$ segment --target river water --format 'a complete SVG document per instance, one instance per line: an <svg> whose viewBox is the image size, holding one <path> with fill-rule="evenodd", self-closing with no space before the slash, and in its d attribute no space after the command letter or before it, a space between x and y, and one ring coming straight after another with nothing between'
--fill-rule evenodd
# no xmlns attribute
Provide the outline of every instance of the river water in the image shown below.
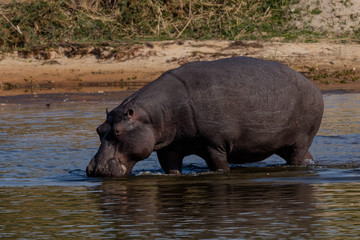
<svg viewBox="0 0 360 240"><path fill-rule="evenodd" d="M56 105L26 105L0 108L0 238L19 239L175 239L183 238L196 239L360 239L360 94L324 94L325 110L323 122L310 150L318 164L311 167L287 167L279 157L272 157L260 163L237 166L233 164L231 173L223 174L208 173L205 164L201 159L190 156L184 162L184 177L164 175L154 154L148 159L137 164L131 177L120 179L87 178L85 169L100 143L94 129L105 119L105 105L110 108L117 106L119 102L67 103Z"/></svg>

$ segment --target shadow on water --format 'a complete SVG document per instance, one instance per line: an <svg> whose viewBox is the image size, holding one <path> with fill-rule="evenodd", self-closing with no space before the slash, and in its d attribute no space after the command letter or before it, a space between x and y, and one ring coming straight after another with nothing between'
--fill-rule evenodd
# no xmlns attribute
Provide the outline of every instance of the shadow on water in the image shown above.
<svg viewBox="0 0 360 240"><path fill-rule="evenodd" d="M0 237L12 239L60 239L69 238L92 239L174 239L178 238L205 239L356 239L360 236L360 154L359 150L360 130L360 94L330 94L324 96L326 109L322 126L310 150L318 163L313 167L288 167L280 157L273 156L262 162L244 165L232 165L231 172L223 174L209 173L205 162L193 156L188 157L184 162L184 177L164 175L154 153L148 159L138 163L130 177L117 179L87 178L85 169L90 159L97 150L99 143L94 129L104 120L104 107L102 103L84 104L65 104L60 106L31 108L27 107L5 108L0 117ZM118 103L113 102L107 105L115 107Z"/></svg>

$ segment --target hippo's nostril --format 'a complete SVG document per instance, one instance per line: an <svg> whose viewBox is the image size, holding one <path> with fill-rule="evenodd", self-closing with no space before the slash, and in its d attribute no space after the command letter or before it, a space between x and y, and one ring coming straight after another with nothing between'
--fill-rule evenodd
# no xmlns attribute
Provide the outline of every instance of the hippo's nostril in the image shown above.
<svg viewBox="0 0 360 240"><path fill-rule="evenodd" d="M121 132L119 129L114 129L114 132L115 136L119 136Z"/></svg>

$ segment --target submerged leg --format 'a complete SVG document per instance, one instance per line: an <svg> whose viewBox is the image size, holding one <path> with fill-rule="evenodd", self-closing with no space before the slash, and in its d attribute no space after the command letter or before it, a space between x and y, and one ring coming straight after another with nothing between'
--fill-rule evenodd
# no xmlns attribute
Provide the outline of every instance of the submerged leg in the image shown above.
<svg viewBox="0 0 360 240"><path fill-rule="evenodd" d="M281 149L276 154L286 160L287 164L292 165L310 165L314 164L314 161L312 156L308 151L309 146L304 147L300 147L296 145L294 146L285 147Z"/></svg>
<svg viewBox="0 0 360 240"><path fill-rule="evenodd" d="M156 152L161 166L167 175L168 174L181 175L182 173L182 163L184 156L177 153L177 152L166 149L162 149Z"/></svg>
<svg viewBox="0 0 360 240"><path fill-rule="evenodd" d="M229 165L227 159L227 155L225 151L217 150L219 149L208 148L208 149L205 153L199 154L206 162L208 166L210 171L228 171L230 170Z"/></svg>
<svg viewBox="0 0 360 240"><path fill-rule="evenodd" d="M303 161L304 163L302 164L309 165L314 165L315 163L315 162L312 155L311 156L310 152L307 152Z"/></svg>

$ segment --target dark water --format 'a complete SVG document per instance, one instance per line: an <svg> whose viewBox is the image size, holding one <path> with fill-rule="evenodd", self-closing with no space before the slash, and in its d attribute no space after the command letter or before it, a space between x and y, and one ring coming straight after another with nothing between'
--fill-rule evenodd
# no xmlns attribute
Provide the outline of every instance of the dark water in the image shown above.
<svg viewBox="0 0 360 240"><path fill-rule="evenodd" d="M184 163L185 176L179 177L164 175L154 155L136 165L133 176L119 180L87 178L84 170L100 144L94 128L104 120L104 103L55 105L49 108L45 106L0 107L0 238L19 239L170 239L184 238L199 239L359 239L360 232L360 94L333 94L324 96L326 107L323 123L311 149L318 165L310 167L288 167L283 165L284 161L277 157L272 157L266 161L250 165L234 166L229 174L214 174L208 173L204 162L194 157L188 157ZM111 109L119 103L106 103Z"/></svg>

